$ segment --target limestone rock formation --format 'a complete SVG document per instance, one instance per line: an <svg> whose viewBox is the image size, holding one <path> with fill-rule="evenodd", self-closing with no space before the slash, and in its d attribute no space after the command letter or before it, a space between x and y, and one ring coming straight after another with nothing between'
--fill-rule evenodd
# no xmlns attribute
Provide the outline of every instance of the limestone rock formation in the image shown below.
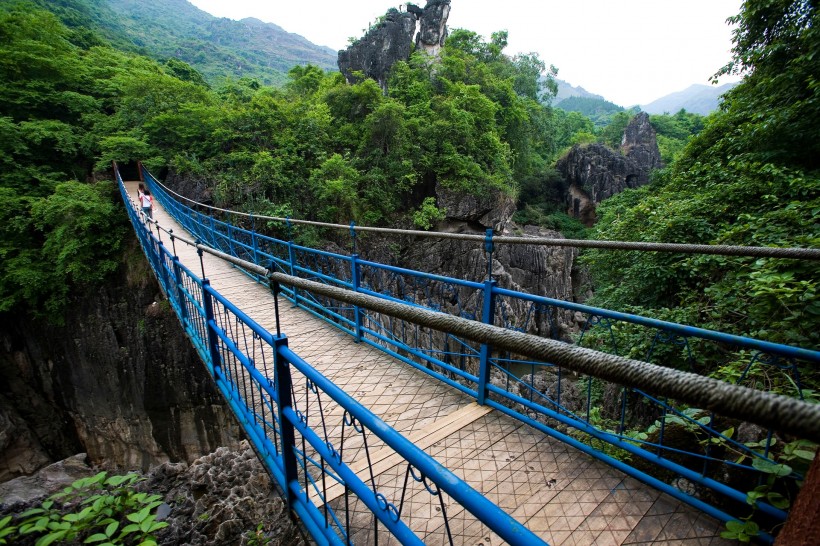
<svg viewBox="0 0 820 546"><path fill-rule="evenodd" d="M487 195L479 196L469 193L454 191L438 183L435 188L437 207L445 211L449 225L463 223L470 225L472 229L482 234L486 228L492 228L499 231L509 222L512 215L515 211L515 203L512 198L500 191L490 191Z"/></svg>
<svg viewBox="0 0 820 546"><path fill-rule="evenodd" d="M428 0L427 4L419 18L420 22L420 28L416 38L416 47L427 52L430 55L437 56L447 37L447 29L446 25L450 10L450 0Z"/></svg>
<svg viewBox="0 0 820 546"><path fill-rule="evenodd" d="M49 465L30 476L23 476L0 484L0 513L10 513L21 512L40 502L49 496L72 484L76 480L94 475L96 471L87 464L86 454L81 453Z"/></svg>
<svg viewBox="0 0 820 546"><path fill-rule="evenodd" d="M135 484L137 490L162 496L164 504L157 508L157 518L169 525L155 534L158 544L166 546L188 545L195 546L212 546L266 544L271 546L306 544L296 525L289 517L286 504L274 489L266 471L247 442L242 441L236 450L221 447L212 453L196 459L189 466L186 462L160 464L145 475L144 480ZM19 514L42 503L47 497L63 489L78 479L96 474L100 470L88 465L85 454L78 454L42 469L34 475L14 479L0 485L0 519L6 515ZM34 539L23 544L34 544Z"/></svg>
<svg viewBox="0 0 820 546"><path fill-rule="evenodd" d="M357 72L361 72L364 76L376 80L383 90L387 90L387 78L391 67L398 61L409 59L413 44L433 55L437 54L446 39L446 24L450 8L450 0L429 0L423 10L412 4L407 4L407 12L401 12L394 8L390 9L378 24L373 27L360 39L345 50L338 51L338 68L349 82L357 81Z"/></svg>
<svg viewBox="0 0 820 546"><path fill-rule="evenodd" d="M377 80L382 89L386 90L387 78L390 69L397 61L409 58L417 25L416 15L408 12L401 13L394 8L387 12L382 21L376 26L368 31L365 36L346 49L338 52L338 67L349 83L357 81L357 76L354 72L362 72L364 76Z"/></svg>
<svg viewBox="0 0 820 546"><path fill-rule="evenodd" d="M656 134L650 123L648 114L642 112L635 116L630 122L625 131L620 152L611 149L601 144L575 145L566 156L560 159L556 166L567 181L568 190L565 199L568 214L578 218L587 225L591 225L596 221L595 208L598 203L628 188L635 188L648 183L651 171L661 166L660 153L657 145Z"/></svg>
<svg viewBox="0 0 820 546"><path fill-rule="evenodd" d="M169 526L157 533L158 543L164 545L184 544L194 546L246 545L253 544L288 545L304 544L296 526L289 518L286 504L275 491L265 470L248 443L243 441L236 452L226 448L219 448L215 452L197 459L189 466L184 463L167 463L154 468L139 488L145 491L162 495L170 509L166 519Z"/></svg>
<svg viewBox="0 0 820 546"><path fill-rule="evenodd" d="M650 122L649 114L645 112L640 112L631 119L625 130L621 144L621 152L628 158L636 162L645 173L646 179L640 179L639 184L648 182L648 175L650 171L662 167L661 155L657 143L656 133Z"/></svg>
<svg viewBox="0 0 820 546"><path fill-rule="evenodd" d="M160 301L158 286L141 254L125 258L132 267L110 285L75 302L66 315L66 327L20 319L0 321L0 407L14 407L14 413L6 413L0 430L0 481L30 473L49 461L56 461L78 452L86 452L94 465L103 462L123 469L143 469L170 460L191 461L221 445L236 446L239 434L238 428L170 308Z"/></svg>

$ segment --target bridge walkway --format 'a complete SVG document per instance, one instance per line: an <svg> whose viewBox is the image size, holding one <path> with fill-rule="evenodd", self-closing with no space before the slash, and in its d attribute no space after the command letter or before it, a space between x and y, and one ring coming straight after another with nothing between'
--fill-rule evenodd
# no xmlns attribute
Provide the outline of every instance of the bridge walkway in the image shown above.
<svg viewBox="0 0 820 546"><path fill-rule="evenodd" d="M467 396L332 327L282 298L279 305L281 327L294 351L367 408L550 544L559 545L721 545L734 543L721 538L722 523L650 487L569 446L499 412L478 405ZM203 257L205 272L213 287L271 333L276 331L273 298L269 290L227 263L206 253ZM457 544L494 545L503 542L472 517L460 519L458 513L447 513ZM371 459L382 491L401 491L405 468L388 456L374 453L371 445ZM411 510L410 527L434 536L447 543L443 529L428 529L431 518L429 500L423 510ZM361 510L361 525L352 538L356 544L374 544L372 516L366 509ZM198 274L202 274L196 250L179 242L175 248L181 262ZM163 227L183 236L190 236L155 202L154 217ZM343 488L330 488L326 496L330 504L342 502ZM125 182L130 195L136 202L137 182ZM391 544L397 542L379 532L379 544ZM360 456L361 468L353 468L364 476L366 461Z"/></svg>

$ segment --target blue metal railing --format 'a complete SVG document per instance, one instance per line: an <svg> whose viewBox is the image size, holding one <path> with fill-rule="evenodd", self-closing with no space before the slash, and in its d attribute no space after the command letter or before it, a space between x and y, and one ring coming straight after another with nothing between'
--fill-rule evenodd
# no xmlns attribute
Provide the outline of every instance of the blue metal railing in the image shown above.
<svg viewBox="0 0 820 546"><path fill-rule="evenodd" d="M636 477L725 521L746 507L746 492L769 476L749 462L754 460L774 462L774 431L748 430L740 437L741 423L654 397L639 390L617 387L590 377L577 377L556 366L492 352L492 348L297 290L284 288L285 296L300 307L373 346L477 399L578 447ZM345 255L313 249L242 227L238 216L236 224L206 215L172 198L146 171L144 176L165 208L179 223L205 243L247 261L294 275L379 297L553 338L564 337L560 323L568 321L569 314L581 315L584 326L576 337L576 343L634 358L692 370L716 367L715 362L741 370L736 381L754 384L759 378L793 387L794 396L805 397L800 371L816 372L820 352L707 330L525 293L500 287L493 281L469 281L415 271L361 259L357 254ZM773 522L784 521L787 511L758 500L756 508ZM619 411L604 416L602 397L617 398ZM802 475L793 472L784 488L792 493ZM492 234L488 232L485 251L492 252Z"/></svg>
<svg viewBox="0 0 820 546"><path fill-rule="evenodd" d="M130 199L116 171L124 202L140 243L170 303L215 382L268 471L282 489L292 510L296 513L318 544L373 543L373 534L387 532L405 544L423 544L427 541L455 544L448 520L455 515L473 517L511 544L545 544L544 542L345 393L291 350L285 336L269 333L184 265L152 231ZM351 470L351 462L370 459L372 452L386 448L402 457L406 469L403 482L371 473L364 480ZM430 507L422 511L439 515L443 524L437 530L419 537L414 529L431 528L428 517L412 519L421 504L434 503L438 512ZM364 509L383 527L351 525L352 519ZM341 484L344 494L337 500L328 495L332 484Z"/></svg>

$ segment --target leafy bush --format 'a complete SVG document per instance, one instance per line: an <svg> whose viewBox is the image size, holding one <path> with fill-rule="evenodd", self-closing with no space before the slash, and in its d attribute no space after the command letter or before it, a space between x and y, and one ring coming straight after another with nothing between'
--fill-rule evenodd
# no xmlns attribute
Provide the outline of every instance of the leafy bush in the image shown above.
<svg viewBox="0 0 820 546"><path fill-rule="evenodd" d="M435 203L435 197L426 197L421 206L413 214L413 221L416 226L421 229L428 230L432 228L436 222L443 220L446 216L446 211L438 208Z"/></svg>
<svg viewBox="0 0 820 546"><path fill-rule="evenodd" d="M28 537L36 538L35 546L47 546L54 543L73 543L96 544L103 546L130 545L157 546L153 533L167 526L166 522L156 521L155 509L162 504L161 496L135 492L133 486L140 478L134 474L107 476L105 471L94 476L77 480L60 492L51 496L38 507L26 511L14 517L8 516L0 521L0 544L6 544L8 539Z"/></svg>

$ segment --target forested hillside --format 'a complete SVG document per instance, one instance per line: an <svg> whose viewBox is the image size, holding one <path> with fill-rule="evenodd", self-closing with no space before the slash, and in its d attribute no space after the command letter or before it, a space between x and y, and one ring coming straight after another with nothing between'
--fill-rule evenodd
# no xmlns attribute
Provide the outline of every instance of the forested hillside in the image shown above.
<svg viewBox="0 0 820 546"><path fill-rule="evenodd" d="M555 194L554 161L573 144L596 141L617 144L630 115L616 112L608 125L599 129L585 115L543 105L538 76L546 67L536 56L505 56L506 33L497 33L488 41L465 29L453 32L437 61L417 54L394 66L386 96L373 80L348 85L341 76L312 65L291 68L285 86L274 88L250 77L209 85L202 74L181 60L154 61L106 35L104 2L59 2L61 18L30 3L4 3L0 9L0 199L0 311L24 310L56 317L74 292L93 285L116 267L126 229L114 189L104 173L112 161L143 160L150 168L202 183L215 204L267 214L339 222L429 228L444 215L434 197L437 185L476 196L497 192L517 197L526 221L571 230ZM819 72L817 9L809 2L768 3L749 0L738 18L734 64L725 70L744 70L748 79L729 94L722 111L707 118L681 112L671 116L652 116L666 168L652 185L625 193L601 205L596 237L625 240L799 246L818 246L818 125L820 102L814 77ZM788 261L600 253L585 258L594 273L599 304L781 341L818 344L817 267ZM318 242L315 233L303 233L306 242Z"/></svg>
<svg viewBox="0 0 820 546"><path fill-rule="evenodd" d="M816 78L820 70L820 18L815 3L807 1L781 2L747 1L735 20L739 25L734 37L734 60L720 73L741 72L746 79L727 94L722 110L706 119L705 129L682 150L679 159L650 186L628 191L602 204L595 236L608 239L719 244L820 247L820 99ZM820 338L819 267L811 262L640 253L609 253L589 252L585 259L596 279L598 304L776 341L817 348ZM730 379L739 370L727 369L719 372Z"/></svg>
<svg viewBox="0 0 820 546"><path fill-rule="evenodd" d="M39 8L54 12L66 26L78 32L91 32L119 49L147 56L161 62L171 59L180 60L194 67L213 85L227 79L251 78L265 85L280 85L286 82L288 71L295 65L314 64L326 70L336 70L336 52L327 47L317 46L301 36L290 33L276 25L250 18L239 21L214 17L184 0L32 0Z"/></svg>

